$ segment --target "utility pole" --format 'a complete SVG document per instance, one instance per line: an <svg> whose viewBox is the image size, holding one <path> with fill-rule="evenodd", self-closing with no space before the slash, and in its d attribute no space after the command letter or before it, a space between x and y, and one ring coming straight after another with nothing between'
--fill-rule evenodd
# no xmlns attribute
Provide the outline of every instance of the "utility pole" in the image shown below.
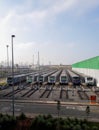
<svg viewBox="0 0 99 130"><path fill-rule="evenodd" d="M57 100L57 106L58 114L58 118L59 118L61 106L61 104L59 100Z"/></svg>
<svg viewBox="0 0 99 130"><path fill-rule="evenodd" d="M9 66L9 60L8 49L9 45L6 45L7 49L7 62L6 73L7 71L6 76L8 76Z"/></svg>
<svg viewBox="0 0 99 130"><path fill-rule="evenodd" d="M38 54L38 67L40 71L40 62L39 55L39 51Z"/></svg>
<svg viewBox="0 0 99 130"><path fill-rule="evenodd" d="M40 80L40 61L39 56L39 51L38 54L38 69L39 73L38 71L39 75L38 77L39 77L38 79ZM38 80L38 85L40 85L40 82Z"/></svg>
<svg viewBox="0 0 99 130"><path fill-rule="evenodd" d="M12 94L13 92L12 100L13 112L13 118L14 116L14 60L13 47L13 39L15 36L16 35L11 35L11 39L12 47L12 81L13 79L12 83L13 81L12 88Z"/></svg>
<svg viewBox="0 0 99 130"><path fill-rule="evenodd" d="M34 54L33 56L33 70L34 68Z"/></svg>
<svg viewBox="0 0 99 130"><path fill-rule="evenodd" d="M6 45L7 49L7 67L9 67L9 58L8 49L9 45Z"/></svg>

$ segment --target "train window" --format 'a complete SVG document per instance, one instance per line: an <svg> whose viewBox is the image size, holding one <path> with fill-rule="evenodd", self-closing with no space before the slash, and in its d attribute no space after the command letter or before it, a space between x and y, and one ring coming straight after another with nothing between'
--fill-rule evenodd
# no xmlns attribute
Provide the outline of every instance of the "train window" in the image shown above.
<svg viewBox="0 0 99 130"><path fill-rule="evenodd" d="M90 81L94 79L92 77L88 77L87 80L91 80Z"/></svg>
<svg viewBox="0 0 99 130"><path fill-rule="evenodd" d="M8 80L12 80L12 77L9 77Z"/></svg>
<svg viewBox="0 0 99 130"><path fill-rule="evenodd" d="M61 77L61 80L66 80L66 79L65 75L64 77Z"/></svg>
<svg viewBox="0 0 99 130"><path fill-rule="evenodd" d="M39 77L39 80L43 80L43 77Z"/></svg>
<svg viewBox="0 0 99 130"><path fill-rule="evenodd" d="M73 79L74 79L76 80L81 78L77 77L73 77Z"/></svg>
<svg viewBox="0 0 99 130"><path fill-rule="evenodd" d="M52 76L51 75L50 80L54 80L54 76Z"/></svg>

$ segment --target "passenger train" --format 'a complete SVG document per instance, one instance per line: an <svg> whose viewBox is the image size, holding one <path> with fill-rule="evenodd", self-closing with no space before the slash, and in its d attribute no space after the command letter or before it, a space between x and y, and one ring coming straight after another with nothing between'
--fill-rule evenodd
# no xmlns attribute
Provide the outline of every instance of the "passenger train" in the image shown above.
<svg viewBox="0 0 99 130"><path fill-rule="evenodd" d="M27 75L31 75L29 74L31 73L27 74L14 75L14 77L12 76L8 76L7 79L7 84L9 85L13 85L18 84L24 81L26 81L26 79Z"/></svg>
<svg viewBox="0 0 99 130"><path fill-rule="evenodd" d="M60 84L68 84L68 76L66 72L66 70L63 70L60 76Z"/></svg>
<svg viewBox="0 0 99 130"><path fill-rule="evenodd" d="M58 78L61 72L61 70L59 70L53 74L49 76L48 77L48 84L55 84L58 80Z"/></svg>
<svg viewBox="0 0 99 130"><path fill-rule="evenodd" d="M87 85L91 85L92 86L97 85L95 83L95 79L93 77L87 76L85 77L84 78L85 84Z"/></svg>
<svg viewBox="0 0 99 130"><path fill-rule="evenodd" d="M68 72L71 78L71 80L74 86L75 85L80 85L81 83L81 81L80 76L69 70L68 71Z"/></svg>
<svg viewBox="0 0 99 130"><path fill-rule="evenodd" d="M42 83L44 82L48 82L48 76L54 73L55 71L56 73L55 69L54 71L51 71L47 73L40 75L37 77L37 83L43 84Z"/></svg>
<svg viewBox="0 0 99 130"><path fill-rule="evenodd" d="M95 79L93 77L86 75L82 73L79 73L79 74L81 77L81 83L85 83L88 87L88 85L94 86L92 85L96 85Z"/></svg>
<svg viewBox="0 0 99 130"><path fill-rule="evenodd" d="M33 83L35 79L35 75L37 74L33 74L26 77L26 82L29 83Z"/></svg>

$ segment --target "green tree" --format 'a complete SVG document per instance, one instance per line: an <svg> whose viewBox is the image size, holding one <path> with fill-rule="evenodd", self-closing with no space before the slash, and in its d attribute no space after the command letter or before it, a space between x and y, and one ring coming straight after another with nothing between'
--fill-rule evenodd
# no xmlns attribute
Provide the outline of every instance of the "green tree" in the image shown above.
<svg viewBox="0 0 99 130"><path fill-rule="evenodd" d="M93 126L92 129L93 130L99 130L99 128L97 126Z"/></svg>
<svg viewBox="0 0 99 130"><path fill-rule="evenodd" d="M26 119L26 115L22 112L19 116L19 119L22 120Z"/></svg>

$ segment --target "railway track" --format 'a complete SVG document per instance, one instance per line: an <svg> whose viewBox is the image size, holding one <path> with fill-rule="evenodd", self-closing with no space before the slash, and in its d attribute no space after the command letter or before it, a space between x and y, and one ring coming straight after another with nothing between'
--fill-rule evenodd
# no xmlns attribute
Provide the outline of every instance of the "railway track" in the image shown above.
<svg viewBox="0 0 99 130"><path fill-rule="evenodd" d="M34 89L31 91L32 92L28 94L27 97L29 97L37 91L39 89Z"/></svg>
<svg viewBox="0 0 99 130"><path fill-rule="evenodd" d="M29 97L35 92L38 90L38 86L33 86L35 87L31 86L33 87L28 91L24 93L21 97L27 96L28 97ZM40 87L41 87L41 86L40 85Z"/></svg>
<svg viewBox="0 0 99 130"><path fill-rule="evenodd" d="M53 87L52 85L50 90L43 90L45 91L41 94L40 98L48 98L51 92L52 92Z"/></svg>
<svg viewBox="0 0 99 130"><path fill-rule="evenodd" d="M21 87L17 87L14 91L14 94L17 94L17 93L22 91L22 90L26 88L24 87L29 87L29 84L23 84L23 85L22 89ZM2 96L4 97L8 97L6 96L11 97L13 94L13 92L11 91L6 94Z"/></svg>
<svg viewBox="0 0 99 130"><path fill-rule="evenodd" d="M20 91L19 89L16 91L14 91L14 95L22 91L22 88ZM12 93L7 96L9 97L13 96L13 91Z"/></svg>
<svg viewBox="0 0 99 130"><path fill-rule="evenodd" d="M34 91L34 88L31 89L23 94L21 97L23 97L30 93L33 89Z"/></svg>
<svg viewBox="0 0 99 130"><path fill-rule="evenodd" d="M4 97L8 96L13 95L13 92L11 90L10 92L2 96ZM14 90L14 95L18 90L19 92L19 89L15 89L17 90Z"/></svg>
<svg viewBox="0 0 99 130"><path fill-rule="evenodd" d="M87 94L86 95L85 91L82 91L78 90L77 92L81 100L89 100L89 98Z"/></svg>
<svg viewBox="0 0 99 130"><path fill-rule="evenodd" d="M99 98L99 91L95 91L96 94Z"/></svg>
<svg viewBox="0 0 99 130"><path fill-rule="evenodd" d="M68 99L68 94L67 90L61 90L60 93L60 99L65 98L63 99Z"/></svg>
<svg viewBox="0 0 99 130"><path fill-rule="evenodd" d="M45 90L41 95L40 98L48 98L52 90L53 89L49 90Z"/></svg>

